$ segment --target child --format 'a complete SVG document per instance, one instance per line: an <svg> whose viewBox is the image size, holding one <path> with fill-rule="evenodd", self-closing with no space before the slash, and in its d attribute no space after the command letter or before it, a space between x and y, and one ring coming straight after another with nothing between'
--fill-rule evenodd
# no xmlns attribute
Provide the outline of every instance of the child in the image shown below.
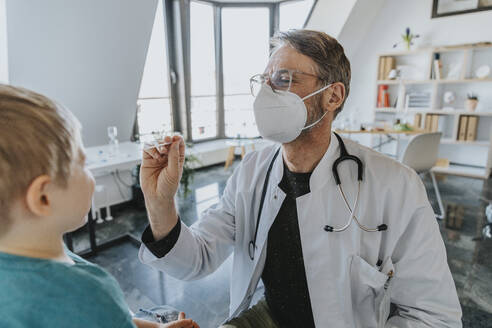
<svg viewBox="0 0 492 328"><path fill-rule="evenodd" d="M191 319L185 319L181 312L179 320L169 324L159 324L132 318L116 280L101 268L84 260L65 249L62 239L64 233L75 230L84 224L84 218L90 207L94 186L94 179L85 166L85 156L81 140L79 123L72 113L43 96L27 90L0 84L0 328L19 327L119 327L198 327Z"/></svg>

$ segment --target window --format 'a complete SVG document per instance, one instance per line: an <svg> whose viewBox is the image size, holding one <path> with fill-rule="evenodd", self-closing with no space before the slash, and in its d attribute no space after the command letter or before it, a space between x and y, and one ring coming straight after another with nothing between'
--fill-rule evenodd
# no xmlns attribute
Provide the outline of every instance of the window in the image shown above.
<svg viewBox="0 0 492 328"><path fill-rule="evenodd" d="M231 0L192 0L184 3L176 1L159 0L139 94L137 118L141 139L151 138L152 133L164 130L185 129L188 141L199 141L221 137L234 138L253 138L259 136L254 117L253 107L254 97L250 94L249 83L250 77L264 71L269 57L269 38L271 30L286 30L292 28L302 28L316 0L265 0L254 2ZM169 77L169 66L176 72L177 83L170 86ZM222 46L221 53L216 53L216 42L221 42ZM174 102L170 101L171 94L180 97ZM170 26L165 22L174 22ZM167 50L172 52L168 57ZM166 10L162 10L165 3ZM219 91L218 86L224 89ZM278 15L279 21L275 20Z"/></svg>
<svg viewBox="0 0 492 328"><path fill-rule="evenodd" d="M162 1L159 1L157 8L150 41L145 64L138 100L137 120L139 127L139 133L142 140L150 138L152 133L165 130L172 130L171 110L170 97L168 78L168 71L166 47L164 17L163 12Z"/></svg>
<svg viewBox="0 0 492 328"><path fill-rule="evenodd" d="M280 15L279 30L284 31L290 29L298 29L303 28L305 22L314 3L314 0L302 0L298 1L286 2L280 4Z"/></svg>
<svg viewBox="0 0 492 328"><path fill-rule="evenodd" d="M191 63L191 118L192 136L193 140L213 138L217 136L217 115L215 65L214 28L214 11L211 5L194 2L191 2L190 9L190 41Z"/></svg>
<svg viewBox="0 0 492 328"><path fill-rule="evenodd" d="M223 8L222 13L222 34L224 89L224 109L225 131L226 137L254 137L258 136L253 110L253 103L254 99L250 93L249 78L255 74L263 72L268 61L269 53L269 8L259 8Z"/></svg>

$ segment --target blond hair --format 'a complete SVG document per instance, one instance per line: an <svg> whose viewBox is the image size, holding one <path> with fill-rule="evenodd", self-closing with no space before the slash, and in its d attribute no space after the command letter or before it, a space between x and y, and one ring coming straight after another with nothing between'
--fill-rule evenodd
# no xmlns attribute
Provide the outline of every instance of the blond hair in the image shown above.
<svg viewBox="0 0 492 328"><path fill-rule="evenodd" d="M71 112L42 95L26 89L0 84L0 212L5 221L9 221L9 212L11 203L25 192L33 180L40 175L47 175L64 188L71 173L72 165L77 154L80 142L80 124ZM0 233L5 230L7 222L0 222L2 226Z"/></svg>

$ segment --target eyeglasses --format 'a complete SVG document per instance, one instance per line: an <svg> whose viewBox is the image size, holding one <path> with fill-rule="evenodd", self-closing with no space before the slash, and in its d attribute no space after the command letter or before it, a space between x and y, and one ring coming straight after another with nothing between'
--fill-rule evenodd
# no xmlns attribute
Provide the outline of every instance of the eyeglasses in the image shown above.
<svg viewBox="0 0 492 328"><path fill-rule="evenodd" d="M270 73L256 74L250 78L250 84L251 94L255 97L257 96L259 91L264 83L269 83L270 87L275 91L290 91L293 81L296 81L296 75L299 74L311 76L320 79L317 75L312 74L300 71L288 69L280 69Z"/></svg>

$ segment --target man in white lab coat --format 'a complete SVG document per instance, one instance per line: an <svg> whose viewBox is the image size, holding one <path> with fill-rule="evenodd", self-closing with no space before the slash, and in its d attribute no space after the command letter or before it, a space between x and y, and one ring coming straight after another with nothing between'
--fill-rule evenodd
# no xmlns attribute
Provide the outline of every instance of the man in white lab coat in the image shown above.
<svg viewBox="0 0 492 328"><path fill-rule="evenodd" d="M335 135L331 130L332 121L340 111L349 92L350 65L341 46L336 40L321 32L302 30L293 30L277 34L272 40L272 52L265 73L251 77L251 88L255 98L254 109L258 130L263 137L279 143L260 151L249 153L230 177L219 204L207 210L201 219L189 228L179 221L174 198L181 175L184 159L184 143L180 137L174 137L170 146L145 150L141 172L141 183L151 224L142 236L143 243L139 255L142 262L180 279L189 280L201 278L213 272L233 252L234 256L230 295L230 317L225 327L461 327L461 308L447 262L445 249L434 214L421 181L414 171L381 154ZM251 308L251 300L261 279L265 287L265 298ZM354 158L341 162L334 173L333 164L345 151L361 160L360 174Z"/></svg>

